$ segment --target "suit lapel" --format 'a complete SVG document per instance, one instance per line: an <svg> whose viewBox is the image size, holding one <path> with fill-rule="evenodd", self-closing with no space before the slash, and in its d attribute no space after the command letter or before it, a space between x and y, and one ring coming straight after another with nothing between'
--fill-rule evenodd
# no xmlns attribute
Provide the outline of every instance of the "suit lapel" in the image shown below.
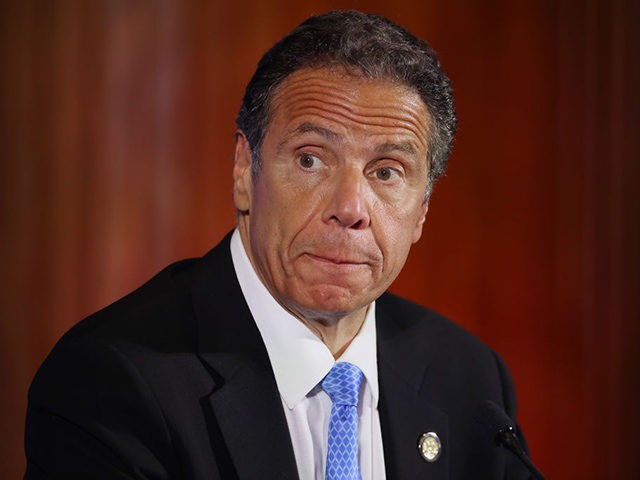
<svg viewBox="0 0 640 480"><path fill-rule="evenodd" d="M395 318L384 309L384 299L376 304L379 381L380 385L380 400L379 409L385 456L387 478L400 480L420 478L437 479L449 479L449 449L448 418L446 414L430 403L428 396L429 346L422 343L422 339L412 334L411 319ZM418 443L421 436L429 431L437 434L442 444L441 455L437 460L431 463L424 460L418 451ZM415 352L425 352L426 361L416 362Z"/></svg>
<svg viewBox="0 0 640 480"><path fill-rule="evenodd" d="M211 373L215 386L210 395L202 400L217 461L222 478L251 479L255 478L298 479L295 459L279 393L264 344L243 297L233 269L229 247L230 235L223 242L205 257L203 272L192 288L192 298L198 326L198 349L199 355Z"/></svg>

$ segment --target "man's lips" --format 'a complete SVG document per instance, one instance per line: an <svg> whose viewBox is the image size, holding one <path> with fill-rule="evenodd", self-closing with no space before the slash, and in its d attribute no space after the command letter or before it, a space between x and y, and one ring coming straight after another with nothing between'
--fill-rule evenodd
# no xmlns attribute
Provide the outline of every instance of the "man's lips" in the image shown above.
<svg viewBox="0 0 640 480"><path fill-rule="evenodd" d="M310 258L316 261L339 266L355 266L364 265L369 263L367 260L358 258L352 258L344 256L338 256L331 254L326 254L310 253L308 252L304 254Z"/></svg>
<svg viewBox="0 0 640 480"><path fill-rule="evenodd" d="M376 259L366 255L351 254L347 255L334 252L305 252L302 256L310 259L321 264L325 264L330 266L343 267L355 267L372 266L376 264Z"/></svg>
<svg viewBox="0 0 640 480"><path fill-rule="evenodd" d="M330 236L319 236L310 241L307 241L297 246L294 257L311 260L319 266L323 265L348 268L349 267L360 267L381 268L383 261L382 252L365 242L349 241L343 238L333 238Z"/></svg>

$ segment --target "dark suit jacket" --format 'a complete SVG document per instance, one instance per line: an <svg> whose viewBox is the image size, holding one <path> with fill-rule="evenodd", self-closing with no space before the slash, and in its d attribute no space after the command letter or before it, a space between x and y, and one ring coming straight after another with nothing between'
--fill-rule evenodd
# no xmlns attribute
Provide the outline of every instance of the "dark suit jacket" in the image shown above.
<svg viewBox="0 0 640 480"><path fill-rule="evenodd" d="M30 390L25 442L28 465L25 478L152 479L297 479L295 461L283 409L266 350L237 282L231 260L228 237L203 258L174 263L130 295L79 323L61 339L37 373ZM387 293L377 303L378 354L380 393L380 416L388 479L480 479L525 478L509 453L493 444L490 433L472 417L480 400L491 399L515 416L514 392L507 370L499 357L468 332L432 312ZM416 445L424 432L437 432L443 446L441 457L433 463L424 462Z"/></svg>

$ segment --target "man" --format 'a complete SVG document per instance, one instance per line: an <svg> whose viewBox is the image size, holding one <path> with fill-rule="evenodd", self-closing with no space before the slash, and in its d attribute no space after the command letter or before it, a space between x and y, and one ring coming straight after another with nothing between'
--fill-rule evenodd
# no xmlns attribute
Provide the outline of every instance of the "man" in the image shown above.
<svg viewBox="0 0 640 480"><path fill-rule="evenodd" d="M247 88L238 119L233 177L238 228L204 258L174 263L135 292L78 324L60 341L38 372L30 391L26 438L27 478L88 478L291 479L295 478L440 479L527 478L510 454L494 445L491 432L476 417L487 399L515 415L515 398L508 372L499 357L469 334L440 316L385 292L401 270L412 244L420 238L434 182L444 171L456 125L451 89L432 49L387 19L355 12L332 12L307 20L265 54ZM339 400L343 383L349 383L351 401Z"/></svg>

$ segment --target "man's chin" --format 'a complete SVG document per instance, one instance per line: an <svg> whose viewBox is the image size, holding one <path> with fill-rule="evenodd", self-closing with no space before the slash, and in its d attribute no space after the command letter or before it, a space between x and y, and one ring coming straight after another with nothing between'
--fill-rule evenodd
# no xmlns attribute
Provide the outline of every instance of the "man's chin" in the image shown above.
<svg viewBox="0 0 640 480"><path fill-rule="evenodd" d="M362 314L364 319L364 315L368 306L375 298L368 299L361 290L356 292L351 288L332 286L318 286L302 298L296 300L292 306L295 315L308 320L323 320L336 321L349 316Z"/></svg>

